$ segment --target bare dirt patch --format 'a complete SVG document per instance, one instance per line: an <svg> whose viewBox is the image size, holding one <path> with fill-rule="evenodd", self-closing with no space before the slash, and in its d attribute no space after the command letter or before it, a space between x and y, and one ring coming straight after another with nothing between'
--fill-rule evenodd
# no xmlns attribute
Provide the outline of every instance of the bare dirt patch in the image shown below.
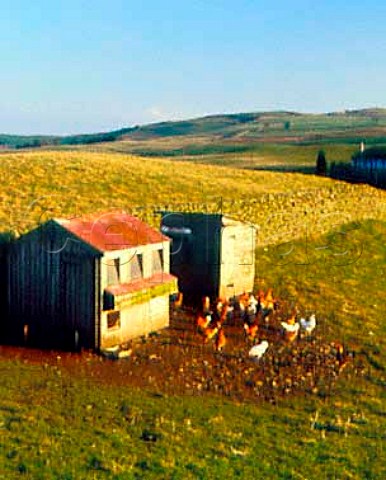
<svg viewBox="0 0 386 480"><path fill-rule="evenodd" d="M129 386L146 389L164 395L221 395L240 401L266 400L275 403L279 397L295 395L312 394L324 397L332 393L336 382L343 369L350 374L362 374L363 366L360 359L348 357L343 360L338 358L335 347L319 336L318 332L310 338L302 337L291 343L286 342L281 331L280 323L285 317L279 313L275 314L268 325L259 324L259 341L266 339L270 347L259 362L249 359L248 352L252 345L245 338L241 320L237 317L224 324L227 342L223 352L216 352L213 343L204 344L202 338L196 331L193 312L184 311L171 311L171 327L163 331L135 341L130 345L132 352L128 358L113 360L88 352L74 353L4 346L0 347L0 361L12 359L28 363L54 367L78 377L84 377L105 385Z"/></svg>

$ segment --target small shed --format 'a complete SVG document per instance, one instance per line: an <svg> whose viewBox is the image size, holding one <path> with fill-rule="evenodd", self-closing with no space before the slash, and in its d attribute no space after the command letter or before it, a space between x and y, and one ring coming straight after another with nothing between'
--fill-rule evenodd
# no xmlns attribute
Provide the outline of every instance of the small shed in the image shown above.
<svg viewBox="0 0 386 480"><path fill-rule="evenodd" d="M169 273L170 239L137 218L123 213L111 212L69 219L53 219L16 240L11 246L8 257L8 330L12 330L13 336L32 344L65 347L85 347L97 350L122 344L135 337L169 326L169 294L177 292L177 279Z"/></svg>
<svg viewBox="0 0 386 480"><path fill-rule="evenodd" d="M169 212L162 212L161 225L161 232L172 239L171 256L171 272L178 277L179 289L185 297L194 301L206 294L212 298L219 297L229 298L247 291L252 291L254 283L255 267L255 227L251 224L241 222L220 214Z"/></svg>

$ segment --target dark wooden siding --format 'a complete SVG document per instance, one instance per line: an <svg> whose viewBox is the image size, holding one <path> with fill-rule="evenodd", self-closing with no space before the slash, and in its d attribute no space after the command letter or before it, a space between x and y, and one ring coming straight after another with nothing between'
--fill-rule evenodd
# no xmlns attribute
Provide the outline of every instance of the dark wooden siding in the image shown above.
<svg viewBox="0 0 386 480"><path fill-rule="evenodd" d="M164 233L172 238L170 261L171 265L171 273L177 276L179 281L179 289L188 301L197 302L201 296L208 295L212 297L220 296L230 297L253 289L254 277L255 231L253 226L216 214L169 212L164 212L161 223L161 227Z"/></svg>
<svg viewBox="0 0 386 480"><path fill-rule="evenodd" d="M168 213L162 217L162 225L171 228L166 234L173 239L170 258L171 265L170 272L179 278L179 289L183 292L186 299L195 302L203 295L214 297L218 295L219 286L220 266L221 220L221 215L210 215L195 213Z"/></svg>
<svg viewBox="0 0 386 480"><path fill-rule="evenodd" d="M8 276L9 287L8 292L9 316L8 329L16 339L24 340L25 326L28 325L28 342L33 344L54 347L73 348L77 338L82 346L89 348L95 347L95 304L95 254L83 242L75 241L68 232L54 222L49 223L16 241L10 248Z"/></svg>
<svg viewBox="0 0 386 480"><path fill-rule="evenodd" d="M8 315L7 302L7 271L8 243L4 240L5 241L0 243L0 343L6 340L6 323Z"/></svg>

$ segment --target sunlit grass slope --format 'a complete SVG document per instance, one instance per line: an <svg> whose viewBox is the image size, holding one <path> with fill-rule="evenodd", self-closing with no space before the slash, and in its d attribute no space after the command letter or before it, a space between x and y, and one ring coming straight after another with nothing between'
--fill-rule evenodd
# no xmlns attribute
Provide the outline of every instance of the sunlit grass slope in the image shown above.
<svg viewBox="0 0 386 480"><path fill-rule="evenodd" d="M254 142L243 141L238 143L230 141L213 142L207 143L207 139L200 137L171 137L144 141L126 140L79 147L83 150L91 150L97 152L109 152L168 157L185 161L217 165L225 165L240 168L250 168L294 170L306 167L314 169L318 151L324 149L328 162L349 162L353 154L358 151L359 145L340 143L330 143L323 145L317 143L301 144Z"/></svg>
<svg viewBox="0 0 386 480"><path fill-rule="evenodd" d="M70 375L58 360L57 366L34 365L0 356L0 478L60 479L64 480L105 479L234 479L385 479L386 475L383 457L385 436L385 316L384 312L385 270L385 223L368 221L344 226L327 236L313 236L285 245L258 250L256 258L256 288L273 286L279 295L293 300L302 308L317 312L318 331L330 340L343 340L357 352L357 360L365 366L360 376L348 365L331 396L319 395L278 400L277 404L238 405L217 397L170 397L154 392L138 392L129 387L105 386L79 372ZM203 201L221 196L227 199L248 199L262 192L283 192L332 186L333 180L309 176L260 172L114 154L48 151L44 152L5 154L0 156L2 230L24 231L46 218L135 205ZM317 429L310 427L318 411ZM342 428L349 417L351 421L348 427Z"/></svg>
<svg viewBox="0 0 386 480"><path fill-rule="evenodd" d="M315 311L322 320L320 326L331 340L337 337L362 347L377 344L379 357L386 366L386 317L383 298L386 292L386 222L368 220L338 226L327 235L316 235L275 246L275 245L259 249L256 259L256 287L273 285L278 295L291 300L303 310Z"/></svg>
<svg viewBox="0 0 386 480"><path fill-rule="evenodd" d="M282 175L268 172L254 172L230 168L207 165L193 165L187 162L175 162L163 159L146 159L122 154L78 152L54 152L46 151L39 152L6 154L0 155L0 171L2 183L0 218L4 231L9 229L23 232L46 218L54 216L70 216L92 211L99 211L114 208L126 208L150 204L172 204L196 201L203 202L221 197L226 200L237 199L249 199L262 192L280 192L332 186L335 181L325 178L295 174Z"/></svg>

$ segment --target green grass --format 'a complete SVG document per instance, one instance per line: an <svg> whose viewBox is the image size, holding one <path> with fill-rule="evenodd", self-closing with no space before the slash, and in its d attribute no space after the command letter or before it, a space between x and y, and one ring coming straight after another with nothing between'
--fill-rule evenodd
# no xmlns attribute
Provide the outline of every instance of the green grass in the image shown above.
<svg viewBox="0 0 386 480"><path fill-rule="evenodd" d="M332 396L310 395L278 400L276 406L266 403L242 404L217 397L169 396L158 392L140 391L127 387L108 385L83 374L81 367L70 373L58 359L57 365L27 364L19 360L0 358L0 478L61 479L198 479L236 478L255 479L385 479L384 451L386 426L385 405L385 343L386 326L383 299L386 288L386 222L367 221L362 223L345 225L322 237L315 235L288 245L259 248L256 253L256 288L270 286L282 297L293 300L299 307L317 312L319 333L331 340L343 340L357 352L356 362L364 365L361 375L348 366L336 385ZM341 427L349 417L353 420L348 428ZM317 411L316 429L310 427Z"/></svg>
<svg viewBox="0 0 386 480"><path fill-rule="evenodd" d="M0 353L0 478L59 479L198 479L226 478L277 479L384 479L386 474L382 458L385 436L385 322L383 298L385 290L386 223L370 221L338 228L328 236L319 237L310 230L308 238L283 245L258 248L256 256L256 288L273 286L280 296L293 300L302 308L317 312L320 332L330 340L344 340L358 352L358 360L365 366L361 376L348 368L336 385L332 398L317 394L279 400L276 405L264 403L241 404L218 397L179 397L105 384L79 370L69 371L59 360L55 366L10 359ZM317 150L312 147L262 144L251 161L248 154L203 157L200 161L220 165L192 165L193 157L180 160L140 158L124 154L45 151L0 155L0 167L3 183L0 217L3 231L11 228L21 232L52 216L64 216L111 208L127 208L134 205L201 201L222 197L231 200L249 199L264 192L291 192L307 188L328 188L336 184L332 180L310 176L249 171L231 167L240 160L252 166L266 156L270 162L313 163ZM327 157L348 154L350 147L335 145L326 149ZM340 431L338 415L345 421L355 414L359 420L345 431ZM311 429L311 420L318 411L318 428Z"/></svg>
<svg viewBox="0 0 386 480"><path fill-rule="evenodd" d="M276 245L260 249L257 256L256 269L258 273L257 283L261 282L275 286L277 293L289 298L293 297L298 305L316 310L326 319L326 333L345 338L350 342L361 344L365 341L370 343L373 336L382 346L386 333L386 324L382 297L386 289L386 226L384 222L367 221L341 225L328 235L321 237L313 234L311 228L307 238L280 245ZM386 362L386 357L381 356L382 362Z"/></svg>
<svg viewBox="0 0 386 480"><path fill-rule="evenodd" d="M385 472L381 456L384 437L384 420L380 411L382 405L372 395L376 389L365 380L355 380L355 385L347 381L338 386L346 392L338 392L333 400L326 402L316 398L297 399L280 402L275 406L233 404L218 398L177 397L155 396L150 392L139 392L129 388L105 387L89 380L60 373L60 367L47 369L39 366L27 366L14 361L0 364L2 374L0 420L1 435L0 446L0 474L7 479L18 478L21 472L30 479L71 479L106 478L120 479L141 478L252 478L325 478L382 479ZM320 425L338 425L338 415L345 421L356 413L361 421L351 426L346 432L312 429L311 422L317 411ZM155 441L145 441L152 435Z"/></svg>
<svg viewBox="0 0 386 480"><path fill-rule="evenodd" d="M285 171L300 171L305 168L308 173L313 173L315 168L317 153L321 148L325 151L327 160L330 164L332 161L339 162L346 162L350 161L352 154L357 150L356 146L341 144L329 145L325 146L317 144L305 145L296 145L284 143L260 143L249 145L248 150L243 152L234 151L223 154L204 155L202 158L182 157L187 160L213 164L231 166L235 168L240 168Z"/></svg>
<svg viewBox="0 0 386 480"><path fill-rule="evenodd" d="M358 151L359 141L355 143L346 142L341 140L328 142L303 142L299 143L283 142L263 142L247 141L240 143L229 141L225 143L221 140L208 143L204 138L177 138L173 138L135 142L131 141L119 141L112 143L102 143L86 149L97 152L126 153L148 157L168 157L176 161L181 160L195 163L228 166L235 168L286 171L304 171L308 173L313 173L315 167L317 154L320 149L325 151L328 163L335 162L350 162L352 155Z"/></svg>

